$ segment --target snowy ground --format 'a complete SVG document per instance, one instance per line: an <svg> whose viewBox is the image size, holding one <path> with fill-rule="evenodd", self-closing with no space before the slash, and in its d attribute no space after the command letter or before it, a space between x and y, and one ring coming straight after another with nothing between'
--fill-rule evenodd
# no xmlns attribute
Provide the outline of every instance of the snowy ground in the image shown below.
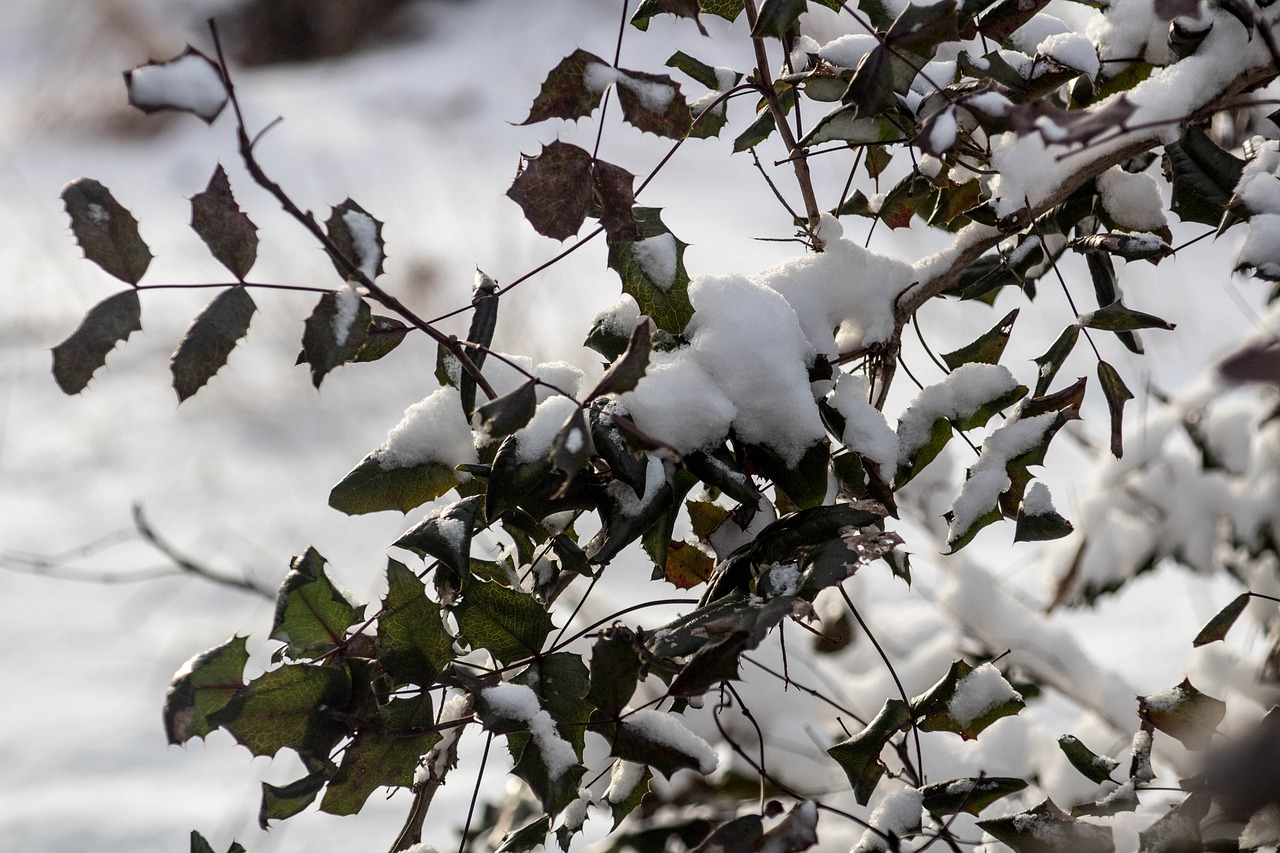
<svg viewBox="0 0 1280 853"><path fill-rule="evenodd" d="M167 355L210 291L145 293L144 328L78 398L65 398L49 377L49 348L71 331L87 307L120 288L78 255L57 196L63 183L83 175L100 179L136 216L157 257L145 283L224 281L188 226L187 197L202 189L219 159L261 233L264 251L251 280L334 286L331 266L238 168L228 116L208 129L194 119L160 122L161 131L126 137L102 130L124 97L119 71L150 58L177 54L186 41L208 48L206 33L163 4L120 0L92 12L64 2L13 2L0 28L0 265L9 270L0 291L0 554L56 554L128 527L130 503L141 501L158 530L185 552L229 573L244 571L273 587L291 556L312 544L331 561L340 582L366 598L378 595L384 546L406 526L394 513L348 519L325 507L329 487L381 440L406 406L433 390L433 349L413 339L380 365L343 367L316 393L292 357L311 299L292 294L255 294L260 310L247 341L206 389L179 408L168 384ZM197 827L221 850L235 836L252 851L365 850L388 846L408 802L373 800L358 820L308 813L262 834L256 827L259 780L289 781L298 768L249 759L220 734L182 749L166 746L159 711L168 679L185 658L236 633L262 635L270 623L271 603L181 577L109 586L2 572L0 589L13 605L0 713L0 837L13 850L178 850ZM577 46L607 55L617 30L616 4L559 0L512 3L481 0L424 13L425 35L410 42L344 61L237 75L251 124L285 116L259 149L267 169L305 206L319 211L349 195L387 223L389 286L430 316L462 305L476 265L503 283L558 251L521 224L517 207L503 197L521 152L534 153L539 142L594 133L594 126L516 128L547 69ZM642 196L691 247L686 261L697 272L753 271L790 254L796 247L745 238L789 236L745 157L727 158L728 140L707 142L677 161ZM1075 617L1082 641L1144 693L1170 686L1184 673L1186 639L1227 593L1164 571L1096 613ZM588 247L503 300L498 346L592 368L592 354L576 345L586 318L618 297L599 245ZM1130 288L1135 308L1159 307L1180 329L1143 364L1165 388L1177 383L1207 350L1223 351L1251 321L1229 298L1209 298L1185 260L1172 280L1164 266ZM725 64L687 28L656 20L647 38L628 37L622 60L654 70L675 46L698 45L700 59ZM610 122L602 148L606 158L643 174L666 147ZM967 341L997 315L968 305L955 317L923 317L944 351ZM120 576L164 562L134 544L78 559L75 565ZM448 786L427 839L446 843L459 826L470 778ZM156 25L138 39L107 28L108 6L135 11ZM1025 589L1037 589L1018 552L996 570ZM929 249L909 235L878 244L913 258ZM1158 617L1180 628L1161 637L1139 633ZM1225 259L1206 250L1215 280L1226 281ZM205 13L216 4L188 1L183 8ZM1059 505L1070 516L1070 491Z"/></svg>

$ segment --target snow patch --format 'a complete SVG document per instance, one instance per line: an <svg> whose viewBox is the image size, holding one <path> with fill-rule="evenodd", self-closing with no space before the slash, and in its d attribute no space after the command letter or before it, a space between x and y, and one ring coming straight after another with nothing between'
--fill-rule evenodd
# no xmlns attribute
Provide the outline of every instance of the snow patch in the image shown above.
<svg viewBox="0 0 1280 853"><path fill-rule="evenodd" d="M428 462L437 462L451 468L463 464L473 464L478 462L472 430L463 414L459 392L451 387L444 387L408 408L399 424L390 430L385 441L373 454L383 469L412 467ZM470 474L455 471L455 476L461 483L470 480Z"/></svg>

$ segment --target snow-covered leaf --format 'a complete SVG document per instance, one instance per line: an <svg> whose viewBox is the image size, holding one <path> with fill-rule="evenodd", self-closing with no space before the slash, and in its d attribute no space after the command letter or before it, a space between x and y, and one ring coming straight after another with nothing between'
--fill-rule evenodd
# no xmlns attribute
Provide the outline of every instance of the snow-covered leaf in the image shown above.
<svg viewBox="0 0 1280 853"><path fill-rule="evenodd" d="M1008 845L1017 853L1113 853L1115 847L1111 829L1075 819L1063 812L1050 800L1046 799L1037 806L1017 814L995 819L979 821L978 826L1001 842Z"/></svg>
<svg viewBox="0 0 1280 853"><path fill-rule="evenodd" d="M828 749L827 753L839 764L846 774L859 804L866 805L887 768L880 758L880 753L891 738L910 724L913 715L907 704L899 699L887 699L879 713L860 732Z"/></svg>
<svg viewBox="0 0 1280 853"><path fill-rule="evenodd" d="M331 208L331 214L325 224L329 240L333 243L339 254L366 278L371 281L384 272L385 244L382 236L383 224L351 199L347 198L340 204ZM335 269L345 278L353 278L346 265L336 258L330 257Z"/></svg>
<svg viewBox="0 0 1280 853"><path fill-rule="evenodd" d="M384 671L399 683L414 683L425 688L431 686L442 668L453 659L453 639L444 628L440 606L426 596L424 585L412 571L398 561L389 560L387 572L388 590L382 602L382 611L377 623L378 659Z"/></svg>
<svg viewBox="0 0 1280 853"><path fill-rule="evenodd" d="M965 740L974 739L986 728L1001 718L1018 714L1025 706L1022 696L1009 685L997 668L988 663L975 668L960 659L951 665L947 674L924 694L912 700L912 706L920 729L926 731L949 731L960 735Z"/></svg>
<svg viewBox="0 0 1280 853"><path fill-rule="evenodd" d="M209 715L224 707L243 685L243 672L248 659L246 637L237 636L193 658L176 673L168 688L163 707L164 724L169 743L182 744L194 737L203 737L215 728L208 720Z"/></svg>
<svg viewBox="0 0 1280 853"><path fill-rule="evenodd" d="M1059 746L1073 767L1092 782L1099 784L1111 780L1111 774L1120 764L1117 760L1104 756L1100 756L1091 751L1075 735L1063 735L1058 740Z"/></svg>
<svg viewBox="0 0 1280 853"><path fill-rule="evenodd" d="M1177 739L1190 750L1201 750L1209 745L1215 730L1225 715L1225 703L1203 693L1193 686L1188 679L1184 679L1179 685L1164 691L1139 698L1139 716L1163 732Z"/></svg>
<svg viewBox="0 0 1280 853"><path fill-rule="evenodd" d="M318 389L327 374L337 367L354 359L367 339L372 314L369 304L352 290L324 293L305 323L300 360L309 366L313 384Z"/></svg>
<svg viewBox="0 0 1280 853"><path fill-rule="evenodd" d="M483 496L475 495L435 509L422 521L401 536L393 545L412 551L425 559L429 556L437 559L453 571L456 582L451 585L465 591L470 575L470 557L472 534Z"/></svg>
<svg viewBox="0 0 1280 853"><path fill-rule="evenodd" d="M153 256L140 235L137 222L133 215L119 203L105 186L93 179L82 178L68 184L63 188L61 196L70 219L74 236L88 259L110 274L130 284L137 284L148 268Z"/></svg>
<svg viewBox="0 0 1280 853"><path fill-rule="evenodd" d="M689 276L684 265L684 252L688 245L675 237L662 221L659 208L636 208L634 212L638 227L638 239L632 242L610 242L607 264L620 276L623 291L634 298L642 314L651 317L658 328L674 334L681 333L694 312L688 294Z"/></svg>
<svg viewBox="0 0 1280 853"><path fill-rule="evenodd" d="M239 280L243 282L256 260L258 244L257 228L236 202L225 169L219 164L211 177L206 189L191 198L192 216L191 225L215 258Z"/></svg>
<svg viewBox="0 0 1280 853"><path fill-rule="evenodd" d="M1073 239L1066 245L1080 253L1101 252L1120 257L1127 261L1154 259L1158 260L1173 254L1172 248L1161 238L1154 235L1146 234L1104 233L1090 235Z"/></svg>
<svg viewBox="0 0 1280 853"><path fill-rule="evenodd" d="M210 124L221 112L230 98L221 66L203 53L189 45L181 55L164 62L149 62L124 73L130 104L146 113L170 110L192 113Z"/></svg>
<svg viewBox="0 0 1280 853"><path fill-rule="evenodd" d="M1193 646L1198 647L1224 639L1227 633L1243 612L1251 597L1250 593L1246 592L1239 595L1207 622L1193 640Z"/></svg>
<svg viewBox="0 0 1280 853"><path fill-rule="evenodd" d="M368 456L349 472L331 490L328 501L329 506L349 515L354 515L387 510L397 510L404 513L447 492L459 483L452 468L434 460L408 466L387 466L376 453Z"/></svg>
<svg viewBox="0 0 1280 853"><path fill-rule="evenodd" d="M170 366L174 387L180 403L193 395L221 369L238 343L247 333L256 306L243 284L222 291L192 322L172 356Z"/></svg>
<svg viewBox="0 0 1280 853"><path fill-rule="evenodd" d="M599 104L603 89L594 89L587 85L585 74L587 68L593 64L608 67L608 62L580 48L559 62L549 73L531 107L529 115L521 124L527 125L553 118L573 120L589 115Z"/></svg>
<svg viewBox="0 0 1280 853"><path fill-rule="evenodd" d="M1211 797L1200 793L1193 793L1139 833L1139 853L1179 853L1183 851L1204 849L1200 831L1201 822L1207 815L1212 804Z"/></svg>
<svg viewBox="0 0 1280 853"><path fill-rule="evenodd" d="M976 816L989 805L1005 797L1025 789L1029 783L1019 778L984 776L956 779L930 784L920 788L924 808L935 816L944 816L963 812Z"/></svg>
<svg viewBox="0 0 1280 853"><path fill-rule="evenodd" d="M601 726L601 731L611 742L611 756L629 761L645 764L667 777L681 769L692 769L704 775L712 774L719 763L716 754L707 743L684 727L675 714L649 709L626 712L618 724Z"/></svg>
<svg viewBox="0 0 1280 853"><path fill-rule="evenodd" d="M137 290L127 290L109 297L91 308L75 331L66 339L53 348L53 375L60 389L68 395L78 394L86 388L94 373L105 364L106 358L118 344L127 340L132 332L141 330L141 308Z"/></svg>
<svg viewBox="0 0 1280 853"><path fill-rule="evenodd" d="M682 139L688 135L692 121L690 109L677 84L670 76L618 69L616 88L625 121L642 131L673 139Z"/></svg>
<svg viewBox="0 0 1280 853"><path fill-rule="evenodd" d="M333 584L325 570L325 559L312 547L303 554L293 559L291 569L278 590L271 637L286 643L286 654L295 659L330 651L342 643L349 628L362 618L364 607L355 605Z"/></svg>

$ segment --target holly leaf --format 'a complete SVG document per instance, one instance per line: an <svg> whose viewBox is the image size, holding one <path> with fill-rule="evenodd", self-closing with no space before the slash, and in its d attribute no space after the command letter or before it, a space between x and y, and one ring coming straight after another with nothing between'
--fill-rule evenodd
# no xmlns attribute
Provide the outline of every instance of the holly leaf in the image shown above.
<svg viewBox="0 0 1280 853"><path fill-rule="evenodd" d="M387 573L388 591L383 600L377 627L379 664L398 683L414 683L426 688L433 684L441 669L454 658L453 639L445 628L440 606L426 596L424 585L412 571L399 561L389 560Z"/></svg>
<svg viewBox="0 0 1280 853"><path fill-rule="evenodd" d="M349 515L354 515L387 510L396 510L405 513L428 501L433 500L458 485L457 476L452 469L438 462L428 462L408 467L385 467L375 452L368 456L349 472L331 490L328 501L329 506Z"/></svg>
<svg viewBox="0 0 1280 853"><path fill-rule="evenodd" d="M185 51L175 58L162 62L153 61L124 72L129 104L148 114L168 110L190 113L211 124L225 107L229 99L229 91L220 65L198 50L188 45Z"/></svg>
<svg viewBox="0 0 1280 853"><path fill-rule="evenodd" d="M1225 638L1226 634L1243 612L1249 601L1251 594L1247 592L1239 595L1213 617L1201 630L1193 640L1193 647L1199 647Z"/></svg>
<svg viewBox="0 0 1280 853"><path fill-rule="evenodd" d="M751 38L773 37L788 42L794 30L798 29L798 19L806 10L807 0L764 0L759 9L756 22L751 32Z"/></svg>
<svg viewBox="0 0 1280 853"><path fill-rule="evenodd" d="M326 814L351 815L359 812L374 789L381 786L409 788L413 783L415 772L421 759L442 737L433 727L435 721L430 693L424 692L416 696L407 698L393 698L378 709L372 720L359 731L344 751L341 763L329 784L320 807Z"/></svg>
<svg viewBox="0 0 1280 853"><path fill-rule="evenodd" d="M1005 817L976 822L978 826L1018 853L1113 853L1115 846L1110 828L1079 821L1064 813L1050 800L1046 800L1031 809Z"/></svg>
<svg viewBox="0 0 1280 853"><path fill-rule="evenodd" d="M616 88L625 121L643 132L648 132L665 138L682 139L688 135L692 122L692 116L688 105L677 84L670 76L638 71L618 69Z"/></svg>
<svg viewBox="0 0 1280 853"><path fill-rule="evenodd" d="M620 276L623 291L635 299L642 313L652 318L658 328L678 335L692 317L693 309L688 296L689 275L684 266L684 252L688 245L675 237L661 220L660 210L653 208L635 208L638 239L632 242L610 242L607 264Z"/></svg>
<svg viewBox="0 0 1280 853"><path fill-rule="evenodd" d="M550 616L532 595L495 584L473 579L455 610L460 637L474 649L483 648L489 650L497 660L505 664L535 655L539 652L547 636L554 626Z"/></svg>
<svg viewBox="0 0 1280 853"><path fill-rule="evenodd" d="M957 779L930 784L920 788L924 808L936 817L964 812L976 816L989 805L1005 797L1025 789L1029 783L1019 778L982 776Z"/></svg>
<svg viewBox="0 0 1280 853"><path fill-rule="evenodd" d="M193 395L221 369L238 343L247 333L256 306L244 285L239 285L223 291L200 313L188 328L171 358L170 365L174 388L181 403Z"/></svg>
<svg viewBox="0 0 1280 853"><path fill-rule="evenodd" d="M163 710L164 723L169 744L182 744L194 737L203 737L215 728L209 722L208 717L225 706L243 685L243 672L248 659L246 638L237 636L193 658L174 675L167 692Z"/></svg>
<svg viewBox="0 0 1280 853"><path fill-rule="evenodd" d="M338 293L326 292L321 298L305 323L301 359L310 369L313 385L318 389L326 375L338 366L353 360L364 344L371 322L371 309L367 302L353 294L343 299L356 299L355 313L350 315L348 305L340 301Z"/></svg>
<svg viewBox="0 0 1280 853"><path fill-rule="evenodd" d="M108 189L96 180L81 178L66 185L60 194L70 219L72 231L86 258L93 262L110 274L130 284L136 284L145 273L153 256L140 235L136 219L112 195Z"/></svg>
<svg viewBox="0 0 1280 853"><path fill-rule="evenodd" d="M531 107L529 115L521 124L527 125L555 118L574 120L589 115L599 104L604 87L596 88L588 84L588 69L595 65L611 70L609 63L597 56L579 48L559 62L549 73Z"/></svg>
<svg viewBox="0 0 1280 853"><path fill-rule="evenodd" d="M637 319L631 334L626 350L608 369L586 400L588 403L596 398L609 394L621 394L634 389L645 374L652 350L651 323L650 319L642 314Z"/></svg>
<svg viewBox="0 0 1280 853"><path fill-rule="evenodd" d="M1046 352L1033 360L1039 367L1036 385L1032 395L1039 397L1045 393L1068 356L1074 348L1079 336L1079 326L1074 324L1065 328Z"/></svg>
<svg viewBox="0 0 1280 853"><path fill-rule="evenodd" d="M410 550L423 558L434 557L451 569L457 581L454 585L464 590L470 577L470 558L471 542L476 519L483 500L483 495L475 495L434 510L422 521L404 534L393 545Z"/></svg>
<svg viewBox="0 0 1280 853"><path fill-rule="evenodd" d="M635 176L624 168L596 159L592 171L592 204L587 214L599 219L609 241L633 241L638 239L638 226L634 211L635 201L633 187Z"/></svg>
<svg viewBox="0 0 1280 853"><path fill-rule="evenodd" d="M1097 310L1084 314L1078 320L1083 327L1118 332L1134 331L1139 329L1156 328L1173 331L1175 325L1153 315L1128 308L1117 300Z"/></svg>
<svg viewBox="0 0 1280 853"><path fill-rule="evenodd" d="M331 213L326 225L328 238L342 258L371 282L384 271L385 245L382 235L383 224L351 199L347 198L339 205L331 208ZM356 278L344 263L331 254L330 259L338 273L346 279Z"/></svg>
<svg viewBox="0 0 1280 853"><path fill-rule="evenodd" d="M410 331L410 326L395 318L375 314L370 316L370 322L364 341L349 361L355 363L370 362L379 360L398 347Z"/></svg>
<svg viewBox="0 0 1280 853"><path fill-rule="evenodd" d="M295 557L278 593L271 637L286 643L286 654L295 659L327 652L342 643L349 628L362 618L364 608L355 606L330 580L325 569L325 559L313 548L308 548L304 554Z"/></svg>
<svg viewBox="0 0 1280 853"><path fill-rule="evenodd" d="M994 326L970 344L948 353L943 353L941 357L949 369L954 370L967 363L976 363L997 364L1007 344L1013 327L1020 309L1013 309Z"/></svg>
<svg viewBox="0 0 1280 853"><path fill-rule="evenodd" d="M617 626L604 629L593 644L590 666L589 689L585 699L597 710L592 714L593 719L602 719L616 720L620 712L630 700L637 686L641 665L634 634L627 628Z"/></svg>
<svg viewBox="0 0 1280 853"><path fill-rule="evenodd" d="M223 168L219 163L204 190L190 199L192 211L191 226L209 249L213 256L239 280L243 282L256 260L259 240L256 226L239 207L233 195L229 180Z"/></svg>
<svg viewBox="0 0 1280 853"><path fill-rule="evenodd" d="M263 792L258 817L260 829L269 830L269 820L284 820L305 810L314 800L332 775L330 770L317 770L283 786L276 786L264 782L262 786Z"/></svg>
<svg viewBox="0 0 1280 853"><path fill-rule="evenodd" d="M136 290L127 290L109 297L91 308L75 331L66 339L53 348L53 376L60 389L68 395L78 394L86 388L94 373L104 365L107 357L117 344L127 341L132 332L141 330L141 306Z"/></svg>
<svg viewBox="0 0 1280 853"><path fill-rule="evenodd" d="M592 200L592 159L590 153L579 147L558 140L544 147L539 155L523 158L522 166L506 195L521 207L526 218L538 233L562 241L578 233L585 219Z"/></svg>
<svg viewBox="0 0 1280 853"><path fill-rule="evenodd" d="M1192 685L1189 679L1184 679L1179 685L1156 694L1139 698L1138 716L1163 732L1179 740L1188 750L1201 750L1207 748L1218 725L1225 715L1225 703L1201 692Z"/></svg>
<svg viewBox="0 0 1280 853"><path fill-rule="evenodd" d="M887 768L880 758L881 751L891 738L910 724L912 717L911 709L900 699L890 699L885 701L879 713L861 731L825 751L839 764L846 775L860 805L866 805Z"/></svg>
<svg viewBox="0 0 1280 853"><path fill-rule="evenodd" d="M1073 767L1088 779L1097 784L1112 780L1111 773L1118 767L1120 762L1108 757L1098 755L1087 748L1079 739L1072 735L1063 735L1058 740L1059 746Z"/></svg>
<svg viewBox="0 0 1280 853"><path fill-rule="evenodd" d="M347 727L333 712L346 706L350 698L351 684L347 671L341 668L306 664L288 664L262 674L238 691L224 707L210 716L210 722L225 729L255 756L274 756L280 749L288 747L305 756L324 758L347 732Z"/></svg>
<svg viewBox="0 0 1280 853"><path fill-rule="evenodd" d="M1199 125L1191 125L1179 140L1166 146L1165 154L1172 183L1171 210L1183 220L1218 226L1229 207L1232 195L1243 171L1244 161L1218 146Z"/></svg>
<svg viewBox="0 0 1280 853"><path fill-rule="evenodd" d="M1018 714L1025 704L1020 694L1013 690L997 669L992 664L984 664L976 668L961 660L956 660L951 666L947 674L925 693L911 700L918 727L924 731L948 731L958 734L965 740L976 739L979 734L998 719Z"/></svg>
<svg viewBox="0 0 1280 853"><path fill-rule="evenodd" d="M1097 370L1097 374L1106 399L1110 416L1110 447L1112 455L1119 460L1123 455L1123 410L1125 403L1134 397L1116 371L1108 362L1099 360Z"/></svg>
<svg viewBox="0 0 1280 853"><path fill-rule="evenodd" d="M536 393L536 381L530 380L511 392L495 399L479 407L476 412L479 431L491 438L501 438L511 435L525 426L534 416L537 404Z"/></svg>

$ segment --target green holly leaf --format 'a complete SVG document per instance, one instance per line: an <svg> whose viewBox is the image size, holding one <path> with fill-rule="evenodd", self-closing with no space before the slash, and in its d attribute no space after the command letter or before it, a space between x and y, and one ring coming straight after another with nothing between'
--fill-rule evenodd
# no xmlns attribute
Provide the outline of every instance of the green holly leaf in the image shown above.
<svg viewBox="0 0 1280 853"><path fill-rule="evenodd" d="M911 701L920 730L928 731L948 731L958 734L965 740L975 739L980 733L998 719L1018 714L1025 704L1020 694L1013 689L994 666L986 663L976 668L959 659L954 662L946 675L925 693Z"/></svg>
<svg viewBox="0 0 1280 853"><path fill-rule="evenodd" d="M1243 612L1251 597L1251 593L1246 592L1239 595L1213 617L1201 630L1193 640L1193 647L1199 647L1220 640L1224 639L1226 634Z"/></svg>
<svg viewBox="0 0 1280 853"><path fill-rule="evenodd" d="M1097 370L1097 374L1106 399L1110 416L1110 447L1112 455L1119 460L1123 455L1123 411L1125 403L1134 397L1115 369L1108 362L1099 360Z"/></svg>
<svg viewBox="0 0 1280 853"><path fill-rule="evenodd" d="M441 669L454 658L452 637L445 628L440 606L426 596L424 585L411 570L397 561L389 560L387 573L388 591L382 603L382 615L377 619L378 661L396 683L415 683L425 688L433 684Z"/></svg>
<svg viewBox="0 0 1280 853"><path fill-rule="evenodd" d="M172 744L184 743L193 737L203 737L215 728L207 718L225 706L243 685L243 673L248 657L245 637L233 637L224 643L194 657L177 672L170 683L164 703L163 716L168 741Z"/></svg>
<svg viewBox="0 0 1280 853"><path fill-rule="evenodd" d="M398 347L411 329L408 325L395 318L375 314L370 316L370 324L363 343L350 360L354 363L370 362L379 360Z"/></svg>
<svg viewBox="0 0 1280 853"><path fill-rule="evenodd" d="M1045 393L1078 340L1080 327L1075 324L1067 326L1045 353L1033 359L1039 368L1037 380L1033 395L1038 397Z"/></svg>
<svg viewBox="0 0 1280 853"><path fill-rule="evenodd" d="M213 256L241 282L245 280L257 257L258 238L256 226L239 207L232 192L229 180L223 167L219 163L205 190L191 198L192 215L191 226L209 249Z"/></svg>
<svg viewBox="0 0 1280 853"><path fill-rule="evenodd" d="M441 738L441 734L433 729L435 721L430 693L424 692L411 698L394 698L378 709L374 717L356 735L344 751L341 763L329 784L321 804L321 810L330 814L349 815L358 813L376 787L407 787L413 784L415 772L421 759Z"/></svg>
<svg viewBox="0 0 1280 853"><path fill-rule="evenodd" d="M61 196L71 221L73 234L88 259L110 274L130 284L136 284L145 273L153 256L140 235L136 219L119 203L105 186L93 179L81 178L64 187Z"/></svg>
<svg viewBox="0 0 1280 853"><path fill-rule="evenodd" d="M332 488L328 501L329 506L349 515L354 515L387 510L396 510L405 513L422 504L439 497L458 485L458 477L452 469L438 462L428 462L408 467L384 467L380 457L375 453L368 456L349 472Z"/></svg>
<svg viewBox="0 0 1280 853"><path fill-rule="evenodd" d="M1098 755L1087 748L1079 739L1072 735L1063 735L1058 740L1058 744L1074 768L1091 781L1098 784L1111 780L1111 773L1118 767L1120 762L1108 757Z"/></svg>
<svg viewBox="0 0 1280 853"><path fill-rule="evenodd" d="M266 672L240 689L223 708L210 715L209 722L225 729L255 756L274 756L280 749L288 747L305 756L324 758L347 732L347 726L335 717L333 710L346 707L351 694L351 680L346 670L337 667L302 664L289 664Z"/></svg>
<svg viewBox="0 0 1280 853"><path fill-rule="evenodd" d="M433 510L425 519L405 533L393 545L410 550L422 557L434 557L452 570L457 582L452 585L464 590L470 575L470 558L471 542L476 519L484 496L475 495Z"/></svg>
<svg viewBox="0 0 1280 853"><path fill-rule="evenodd" d="M461 638L473 648L487 648L500 662L509 663L532 656L539 652L547 636L554 626L550 616L531 594L473 579L455 610Z"/></svg>
<svg viewBox="0 0 1280 853"><path fill-rule="evenodd" d="M95 372L104 365L107 357L117 344L127 341L132 332L141 330L141 308L137 290L128 290L109 297L91 308L75 331L65 340L53 348L53 375L60 389L69 395L77 394L84 390Z"/></svg>
<svg viewBox="0 0 1280 853"><path fill-rule="evenodd" d="M880 758L881 751L891 738L910 724L912 717L911 711L906 703L898 699L888 699L880 711L860 732L829 748L827 752L844 770L859 804L866 805L887 768Z"/></svg>
<svg viewBox="0 0 1280 853"><path fill-rule="evenodd" d="M936 817L964 812L976 816L989 805L1005 797L1025 789L1029 783L1019 778L982 776L957 779L930 784L920 788L923 799L923 807Z"/></svg>
<svg viewBox="0 0 1280 853"><path fill-rule="evenodd" d="M305 323L301 359L309 366L314 387L319 388L325 376L338 366L353 360L365 342L371 322L371 308L364 299L344 293L341 302L338 293L330 292L324 294ZM355 299L355 311L349 312L348 299Z"/></svg>
<svg viewBox="0 0 1280 853"><path fill-rule="evenodd" d="M269 829L269 821L286 819L303 811L312 803L328 781L332 774L332 769L322 769L308 774L282 787L263 782L262 786L263 792L258 818L259 825L264 831Z"/></svg>
<svg viewBox="0 0 1280 853"><path fill-rule="evenodd" d="M635 635L628 629L619 626L605 629L594 642L591 656L589 689L586 699L604 718L615 719L630 700L637 686L641 667L641 663L635 641Z"/></svg>
<svg viewBox="0 0 1280 853"><path fill-rule="evenodd" d="M1014 322L1018 315L1020 309L1013 309L994 326L970 344L948 353L941 354L942 359L949 369L954 370L967 363L975 363L997 364L1008 342Z"/></svg>
<svg viewBox="0 0 1280 853"><path fill-rule="evenodd" d="M652 318L658 328L678 335L692 316L693 309L688 296L689 275L684 265L684 252L688 245L675 237L661 220L660 210L655 208L636 208L634 212L638 228L637 239L631 242L610 242L608 264L621 278L623 292L630 294L639 305L641 313Z"/></svg>
<svg viewBox="0 0 1280 853"><path fill-rule="evenodd" d="M294 559L278 593L271 637L286 643L286 654L295 659L327 652L342 643L348 629L363 617L364 606L357 607L333 585L325 570L325 559L313 548L308 548L306 552Z"/></svg>
<svg viewBox="0 0 1280 853"><path fill-rule="evenodd" d="M593 65L608 69L611 65L599 57L579 48L559 62L549 73L531 107L529 115L521 124L527 125L553 118L573 120L589 115L599 104L604 89L590 87L587 83L587 69Z"/></svg>
<svg viewBox="0 0 1280 853"><path fill-rule="evenodd" d="M1078 320L1083 327L1119 332L1151 328L1169 330L1175 329L1175 325L1153 315L1128 308L1117 300L1097 310L1084 314Z"/></svg>
<svg viewBox="0 0 1280 853"><path fill-rule="evenodd" d="M243 285L224 290L195 318L171 358L170 367L174 387L180 403L193 395L221 369L238 343L247 333L256 305Z"/></svg>
<svg viewBox="0 0 1280 853"><path fill-rule="evenodd" d="M1219 147L1199 125L1191 125L1177 142L1167 145L1165 150L1172 181L1172 195L1171 210L1183 220L1218 226L1228 209L1232 195L1243 171L1244 161Z"/></svg>
<svg viewBox="0 0 1280 853"><path fill-rule="evenodd" d="M1031 809L1010 816L977 822L978 826L1018 853L1113 853L1115 846L1110 828L1079 821L1062 812L1052 801L1047 799Z"/></svg>

